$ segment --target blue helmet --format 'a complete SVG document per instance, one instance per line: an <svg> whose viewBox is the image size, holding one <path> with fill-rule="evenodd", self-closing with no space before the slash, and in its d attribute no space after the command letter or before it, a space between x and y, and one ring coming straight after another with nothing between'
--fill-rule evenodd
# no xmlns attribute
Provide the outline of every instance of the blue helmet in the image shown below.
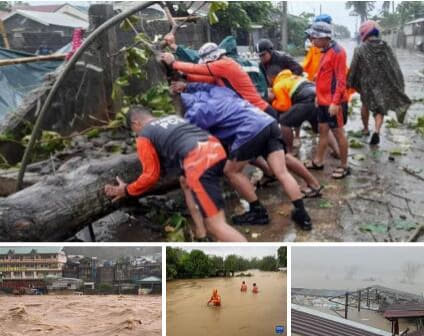
<svg viewBox="0 0 424 336"><path fill-rule="evenodd" d="M329 24L333 23L332 22L332 17L330 15L326 14L322 14L317 16L316 16L314 20L314 22L325 22Z"/></svg>

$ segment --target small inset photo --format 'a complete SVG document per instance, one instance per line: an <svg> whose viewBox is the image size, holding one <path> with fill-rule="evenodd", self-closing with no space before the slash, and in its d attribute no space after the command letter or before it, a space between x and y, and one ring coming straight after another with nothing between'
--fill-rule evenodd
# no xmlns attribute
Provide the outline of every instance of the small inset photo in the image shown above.
<svg viewBox="0 0 424 336"><path fill-rule="evenodd" d="M34 246L16 247L0 247L0 335L9 336L84 336L160 336L162 332L161 289L162 261L161 247L84 247Z"/></svg>
<svg viewBox="0 0 424 336"><path fill-rule="evenodd" d="M238 335L248 336L286 334L287 296L286 269L286 247L278 246L266 246L244 247L221 246L217 247L187 247L179 248L167 247L167 263L166 267L167 279L167 336L191 336L206 335L213 336Z"/></svg>
<svg viewBox="0 0 424 336"><path fill-rule="evenodd" d="M333 246L331 247L292 247L291 332L293 336L333 336L347 335L376 336L424 336L424 288L422 280L424 276L424 247L402 247L370 247L366 246L346 247Z"/></svg>

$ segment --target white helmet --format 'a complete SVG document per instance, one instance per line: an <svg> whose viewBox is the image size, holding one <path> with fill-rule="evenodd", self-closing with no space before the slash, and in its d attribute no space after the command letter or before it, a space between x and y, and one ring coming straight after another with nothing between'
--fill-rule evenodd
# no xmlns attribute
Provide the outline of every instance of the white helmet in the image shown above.
<svg viewBox="0 0 424 336"><path fill-rule="evenodd" d="M227 52L223 49L220 49L217 45L217 44L209 42L209 43L204 44L199 50L199 56L200 58L199 63L207 63L216 60Z"/></svg>

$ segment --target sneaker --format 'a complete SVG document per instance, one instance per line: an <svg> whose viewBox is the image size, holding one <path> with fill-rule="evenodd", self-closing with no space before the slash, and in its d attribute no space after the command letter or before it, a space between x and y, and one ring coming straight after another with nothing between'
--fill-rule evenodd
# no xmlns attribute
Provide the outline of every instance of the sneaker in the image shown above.
<svg viewBox="0 0 424 336"><path fill-rule="evenodd" d="M240 215L234 216L233 215L232 220L233 224L238 225L265 225L269 223L269 217L267 212L265 208L260 208L262 209L252 209Z"/></svg>
<svg viewBox="0 0 424 336"><path fill-rule="evenodd" d="M377 133L373 133L372 137L371 138L370 145L375 145L379 144L380 140L379 134Z"/></svg>
<svg viewBox="0 0 424 336"><path fill-rule="evenodd" d="M311 220L309 216L305 210L301 210L301 209L296 208L292 210L291 217L294 222L300 226L302 230L309 231L312 229L312 225Z"/></svg>

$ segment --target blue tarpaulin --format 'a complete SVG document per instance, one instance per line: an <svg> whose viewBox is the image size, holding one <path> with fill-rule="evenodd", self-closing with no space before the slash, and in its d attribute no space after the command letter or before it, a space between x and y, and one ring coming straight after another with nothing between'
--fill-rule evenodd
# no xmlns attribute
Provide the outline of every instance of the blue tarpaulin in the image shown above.
<svg viewBox="0 0 424 336"><path fill-rule="evenodd" d="M5 66L0 66L0 121L8 113L15 110L21 103L25 95L42 84L46 74L53 71L64 62L62 61L42 61L30 63L9 65ZM36 55L24 52L1 48L0 49L0 60L36 56Z"/></svg>

